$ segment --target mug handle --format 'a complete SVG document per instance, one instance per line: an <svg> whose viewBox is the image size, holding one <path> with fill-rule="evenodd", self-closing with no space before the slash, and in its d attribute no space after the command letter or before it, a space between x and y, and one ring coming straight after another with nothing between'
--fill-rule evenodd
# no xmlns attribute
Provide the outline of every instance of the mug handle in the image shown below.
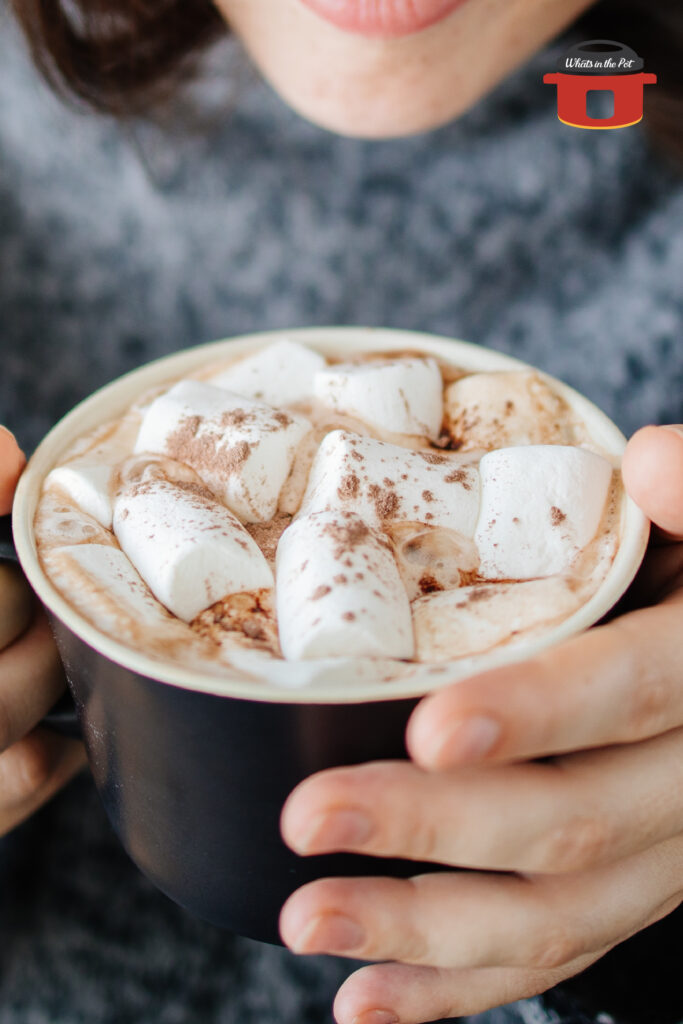
<svg viewBox="0 0 683 1024"><path fill-rule="evenodd" d="M82 732L79 724L75 705L68 688L39 724L56 732L71 738L82 739ZM12 561L20 565L13 540L10 515L0 516L0 561Z"/></svg>

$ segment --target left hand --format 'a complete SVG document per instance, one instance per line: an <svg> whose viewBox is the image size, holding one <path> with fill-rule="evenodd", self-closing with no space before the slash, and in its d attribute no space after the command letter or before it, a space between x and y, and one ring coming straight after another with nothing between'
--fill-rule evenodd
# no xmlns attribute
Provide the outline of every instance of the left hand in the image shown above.
<svg viewBox="0 0 683 1024"><path fill-rule="evenodd" d="M320 879L301 887L285 902L280 919L281 938L295 953L329 953L390 962L361 967L344 982L335 999L334 1014L339 1024L410 1024L475 1013L544 991L585 968L623 940L673 911L683 898L683 543L683 429L646 427L632 437L623 460L626 489L660 529L633 589L643 606L526 661L487 672L424 697L411 716L406 735L411 761L384 761L322 771L300 783L287 800L281 820L283 839L299 854L313 854L342 850L436 862L483 871L424 874L403 880L380 877Z"/></svg>

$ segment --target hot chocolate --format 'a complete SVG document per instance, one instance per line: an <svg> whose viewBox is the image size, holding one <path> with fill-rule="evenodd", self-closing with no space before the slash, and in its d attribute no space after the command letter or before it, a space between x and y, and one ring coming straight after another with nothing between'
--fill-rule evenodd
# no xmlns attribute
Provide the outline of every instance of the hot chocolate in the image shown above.
<svg viewBox="0 0 683 1024"><path fill-rule="evenodd" d="M623 493L616 459L602 450L571 407L544 376L531 370L470 372L421 352L370 351L334 359L286 339L243 357L207 366L140 398L122 417L82 436L63 456L45 481L34 524L39 554L45 573L76 610L103 632L150 655L189 664L209 673L230 672L292 685L311 679L318 668L380 682L447 673L450 662L503 646L519 646L557 625L588 601L606 577L618 547Z"/></svg>

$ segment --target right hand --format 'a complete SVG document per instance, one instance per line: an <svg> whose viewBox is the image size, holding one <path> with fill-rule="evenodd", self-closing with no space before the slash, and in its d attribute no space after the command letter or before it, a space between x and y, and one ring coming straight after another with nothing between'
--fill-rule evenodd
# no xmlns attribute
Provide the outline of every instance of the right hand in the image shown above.
<svg viewBox="0 0 683 1024"><path fill-rule="evenodd" d="M0 835L7 833L41 806L84 766L86 760L83 744L36 726L56 701L65 686L63 671L44 613L39 607L19 569L12 564L0 562ZM0 426L0 516L9 513L16 484L25 464L25 459L12 434Z"/></svg>

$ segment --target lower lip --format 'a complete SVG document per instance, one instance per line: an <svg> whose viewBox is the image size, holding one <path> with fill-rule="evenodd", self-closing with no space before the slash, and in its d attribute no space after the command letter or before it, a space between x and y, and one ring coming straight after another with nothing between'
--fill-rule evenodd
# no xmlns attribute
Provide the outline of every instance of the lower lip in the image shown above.
<svg viewBox="0 0 683 1024"><path fill-rule="evenodd" d="M418 32L441 21L467 0L302 0L305 6L323 19L344 30L368 37L396 38Z"/></svg>

